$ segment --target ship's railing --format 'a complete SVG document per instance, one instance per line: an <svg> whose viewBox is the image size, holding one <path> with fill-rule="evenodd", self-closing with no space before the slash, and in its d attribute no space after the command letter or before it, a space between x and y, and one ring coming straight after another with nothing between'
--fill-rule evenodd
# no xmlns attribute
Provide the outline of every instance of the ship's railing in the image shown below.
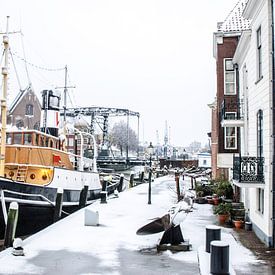
<svg viewBox="0 0 275 275"><path fill-rule="evenodd" d="M19 192L3 189L2 188L0 193L1 195L1 202L6 200L5 197L4 193L8 193L24 197L34 197L39 198L43 201L47 202L50 205L54 207L55 207L55 203L51 201L47 198L41 194L32 194ZM70 214L63 210L62 209L62 213L68 215Z"/></svg>
<svg viewBox="0 0 275 275"><path fill-rule="evenodd" d="M262 157L252 157L248 156L242 157L238 157L234 156L233 161L233 179L239 182L254 183L264 183L264 158Z"/></svg>

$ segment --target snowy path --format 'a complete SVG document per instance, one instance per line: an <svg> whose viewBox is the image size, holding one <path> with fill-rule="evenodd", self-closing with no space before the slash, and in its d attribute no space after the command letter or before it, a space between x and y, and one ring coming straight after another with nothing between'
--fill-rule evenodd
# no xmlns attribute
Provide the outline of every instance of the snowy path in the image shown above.
<svg viewBox="0 0 275 275"><path fill-rule="evenodd" d="M176 200L174 177L166 177L157 179L152 184L152 205L147 204L148 184L143 184L121 193L119 198L110 198L107 204L97 203L88 207L99 212L99 220L100 226L84 226L84 209L79 211L25 240L24 245L25 257L16 257L11 255L11 248L0 253L0 274L67 274L142 274L199 274L197 251L199 246L204 245L205 239L205 226L214 222L215 218L212 214L210 205L195 205L195 210L187 215L183 214L185 219L181 225L184 238L188 238L193 247L193 251L176 253L166 252L157 254L154 249L160 238L162 233L140 236L136 235L137 229L149 222L152 218L164 216ZM223 232L223 236L235 246L232 256L236 267L241 266L243 271L252 263L257 262L250 252L239 245L228 232ZM240 262L241 257L245 257L248 264Z"/></svg>

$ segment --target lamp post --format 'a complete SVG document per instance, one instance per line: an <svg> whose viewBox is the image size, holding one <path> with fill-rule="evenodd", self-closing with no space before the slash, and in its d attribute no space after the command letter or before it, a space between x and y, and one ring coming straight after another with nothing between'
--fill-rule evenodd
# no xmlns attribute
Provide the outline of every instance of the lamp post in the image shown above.
<svg viewBox="0 0 275 275"><path fill-rule="evenodd" d="M151 141L148 147L149 159L149 172L148 181L149 185L148 190L148 204L151 204L151 185L152 169L151 171L152 163L152 157L154 148L152 144L152 143Z"/></svg>

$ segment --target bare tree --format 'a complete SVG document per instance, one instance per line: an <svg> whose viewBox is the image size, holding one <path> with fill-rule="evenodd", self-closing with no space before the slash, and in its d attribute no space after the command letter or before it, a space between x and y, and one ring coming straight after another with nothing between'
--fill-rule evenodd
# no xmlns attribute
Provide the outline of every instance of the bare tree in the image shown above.
<svg viewBox="0 0 275 275"><path fill-rule="evenodd" d="M127 146L127 125L128 124L123 121L119 121L121 122L115 123L110 132L110 143L116 146L120 149L121 155L122 155L123 150L126 150ZM128 132L129 130L129 138L128 149L131 150L136 151L138 147L138 139L136 134L134 130L129 127Z"/></svg>

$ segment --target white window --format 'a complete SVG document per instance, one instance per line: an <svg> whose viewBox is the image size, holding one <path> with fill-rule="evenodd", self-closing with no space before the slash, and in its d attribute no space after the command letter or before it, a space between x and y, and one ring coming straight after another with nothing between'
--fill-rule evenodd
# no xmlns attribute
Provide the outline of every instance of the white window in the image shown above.
<svg viewBox="0 0 275 275"><path fill-rule="evenodd" d="M258 199L258 211L262 214L264 214L264 189L262 189L258 188L257 191L258 195L257 193Z"/></svg>
<svg viewBox="0 0 275 275"><path fill-rule="evenodd" d="M237 128L235 127L225 127L225 134L224 132L225 138L225 149L237 149ZM225 112L225 119L232 119L232 120L236 119L236 112Z"/></svg>
<svg viewBox="0 0 275 275"><path fill-rule="evenodd" d="M234 65L232 59L224 59L224 94L227 95L234 95L236 94L235 79L235 74Z"/></svg>
<svg viewBox="0 0 275 275"><path fill-rule="evenodd" d="M235 127L225 127L225 149L237 149L237 128Z"/></svg>

